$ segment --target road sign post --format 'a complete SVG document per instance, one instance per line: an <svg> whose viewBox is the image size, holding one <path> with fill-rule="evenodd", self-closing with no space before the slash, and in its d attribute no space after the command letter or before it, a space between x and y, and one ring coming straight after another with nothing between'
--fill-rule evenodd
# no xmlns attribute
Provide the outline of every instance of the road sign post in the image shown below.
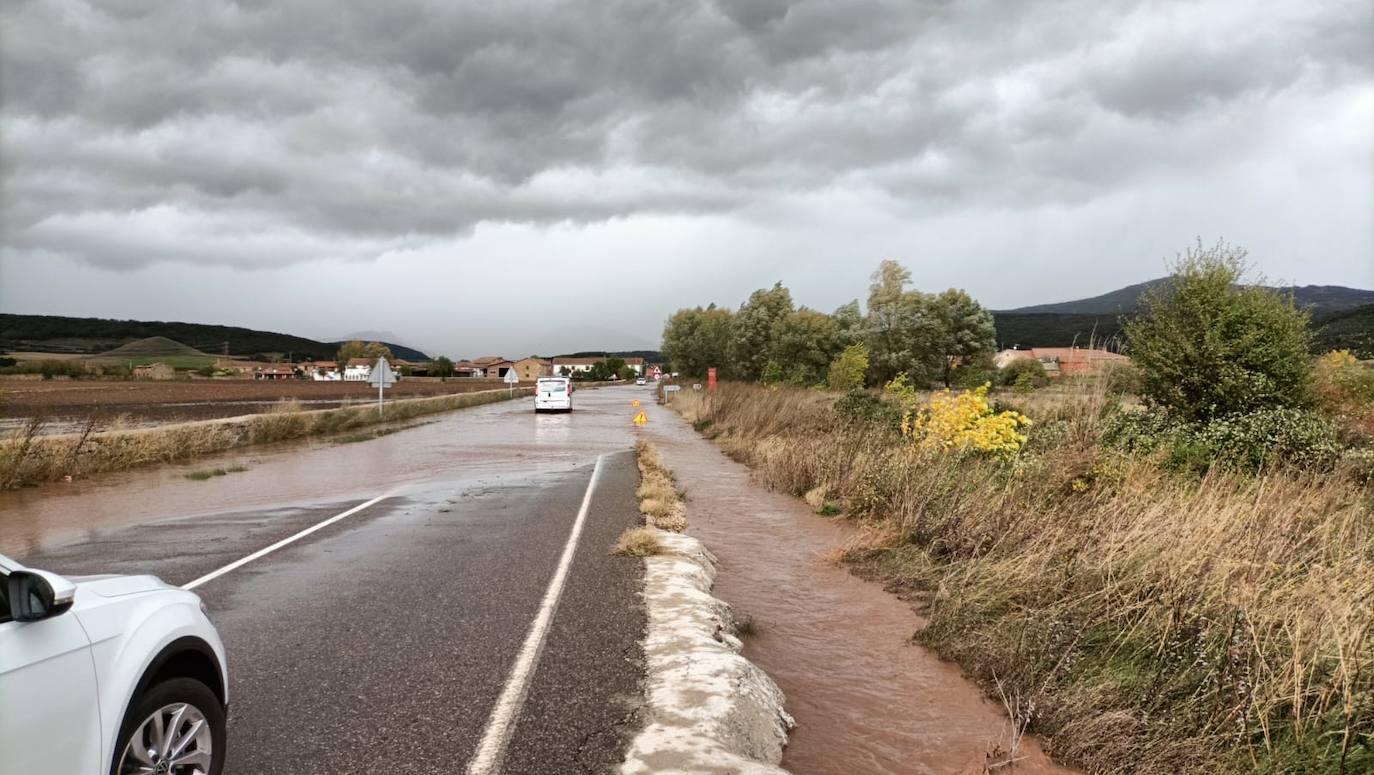
<svg viewBox="0 0 1374 775"><path fill-rule="evenodd" d="M378 389L378 407L379 417L384 416L384 389L394 384L397 379L385 357L379 359L369 374L368 379L369 383Z"/></svg>
<svg viewBox="0 0 1374 775"><path fill-rule="evenodd" d="M708 367L708 388L709 392L715 392L717 387L717 367Z"/></svg>
<svg viewBox="0 0 1374 775"><path fill-rule="evenodd" d="M505 383L509 385L510 393L513 397L514 386L519 382L519 377L514 367L508 369L504 379Z"/></svg>

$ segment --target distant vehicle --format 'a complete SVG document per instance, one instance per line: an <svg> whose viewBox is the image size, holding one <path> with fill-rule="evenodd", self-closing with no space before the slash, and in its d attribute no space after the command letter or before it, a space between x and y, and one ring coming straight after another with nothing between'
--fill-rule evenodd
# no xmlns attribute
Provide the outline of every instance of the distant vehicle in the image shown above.
<svg viewBox="0 0 1374 775"><path fill-rule="evenodd" d="M535 413L546 411L560 411L571 412L573 408L572 394L574 390L572 380L565 377L546 377L537 379L535 393Z"/></svg>
<svg viewBox="0 0 1374 775"><path fill-rule="evenodd" d="M198 596L152 577L107 575L65 578L50 572L26 568L0 554L0 773L156 773L160 775L219 775L225 761L227 690L223 645Z"/></svg>
<svg viewBox="0 0 1374 775"><path fill-rule="evenodd" d="M643 377L636 378L636 385L642 386L647 384L647 380Z"/></svg>

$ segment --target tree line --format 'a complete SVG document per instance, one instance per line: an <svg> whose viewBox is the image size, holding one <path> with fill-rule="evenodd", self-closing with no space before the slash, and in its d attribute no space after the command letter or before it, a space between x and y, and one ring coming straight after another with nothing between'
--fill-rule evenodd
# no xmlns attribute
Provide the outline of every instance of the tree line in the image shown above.
<svg viewBox="0 0 1374 775"><path fill-rule="evenodd" d="M680 309L664 325L662 350L675 372L692 377L703 377L709 367L717 367L720 378L848 389L865 385L882 385L903 374L915 384L958 384L989 373L997 342L992 315L961 288L931 294L910 287L911 273L895 261L885 260L873 274L865 312L856 299L829 313L794 304L790 291L779 282L771 288L755 290L737 311L713 305Z"/></svg>

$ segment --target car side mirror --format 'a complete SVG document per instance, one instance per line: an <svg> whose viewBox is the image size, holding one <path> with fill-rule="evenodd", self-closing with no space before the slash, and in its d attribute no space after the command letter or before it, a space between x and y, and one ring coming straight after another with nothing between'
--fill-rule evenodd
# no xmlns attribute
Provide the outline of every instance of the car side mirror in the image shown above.
<svg viewBox="0 0 1374 775"><path fill-rule="evenodd" d="M25 569L11 572L8 579L8 594L12 620L20 622L33 622L59 615L69 609L73 602L76 588L73 583L56 574L39 570Z"/></svg>

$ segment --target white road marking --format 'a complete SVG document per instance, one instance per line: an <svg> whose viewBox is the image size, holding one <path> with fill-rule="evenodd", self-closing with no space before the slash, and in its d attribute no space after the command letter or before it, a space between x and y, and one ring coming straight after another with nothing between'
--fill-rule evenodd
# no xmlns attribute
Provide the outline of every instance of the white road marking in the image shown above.
<svg viewBox="0 0 1374 775"><path fill-rule="evenodd" d="M389 492L358 505L244 557L183 585L182 589L191 590L286 546L323 528L355 514L397 494L400 490L393 490Z"/></svg>
<svg viewBox="0 0 1374 775"><path fill-rule="evenodd" d="M598 456L591 478L558 565L501 694L497 700L475 753L467 767L467 775L493 775L500 771L514 723L526 698L530 682L545 643L548 630L560 599L602 468L603 456Z"/></svg>

